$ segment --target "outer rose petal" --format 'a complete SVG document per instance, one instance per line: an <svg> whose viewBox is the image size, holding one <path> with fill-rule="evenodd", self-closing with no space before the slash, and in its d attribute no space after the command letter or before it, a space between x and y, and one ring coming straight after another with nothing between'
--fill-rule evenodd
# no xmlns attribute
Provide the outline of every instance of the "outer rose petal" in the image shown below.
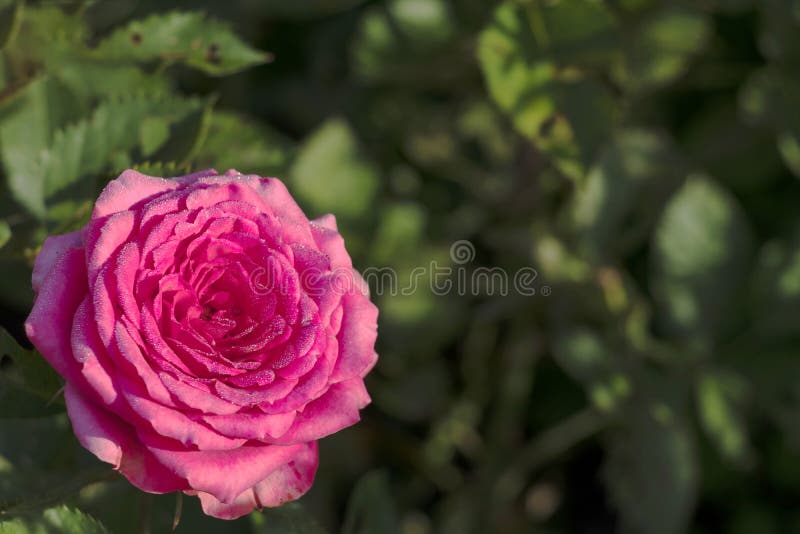
<svg viewBox="0 0 800 534"><path fill-rule="evenodd" d="M276 470L289 463L310 444L307 443L286 446L258 444L248 444L234 450L220 451L195 451L183 449L178 450L149 445L148 448L166 468L188 482L188 487L199 492L209 493L222 502L231 503L243 492L263 480Z"/></svg>
<svg viewBox="0 0 800 534"><path fill-rule="evenodd" d="M330 378L331 382L336 382L358 376L363 376L376 364L377 356L374 347L377 336L377 326L378 308L367 298L357 294L350 294L343 297L344 312L341 327L339 334L340 354Z"/></svg>
<svg viewBox="0 0 800 534"><path fill-rule="evenodd" d="M333 214L327 214L310 221L314 224L335 232L338 232L338 228L336 219Z"/></svg>
<svg viewBox="0 0 800 534"><path fill-rule="evenodd" d="M50 236L45 240L39 253L36 258L33 270L32 279L32 285L34 292L39 293L43 282L57 260L65 251L71 248L78 248L82 246L81 231L78 230L67 234Z"/></svg>
<svg viewBox="0 0 800 534"><path fill-rule="evenodd" d="M318 463L317 442L307 443L287 464L282 465L253 487L246 490L229 503L223 503L210 494L202 492L198 493L203 510L206 514L222 519L235 519L249 513L255 508L276 507L298 498L307 492L313 482Z"/></svg>
<svg viewBox="0 0 800 534"><path fill-rule="evenodd" d="M113 465L133 484L143 490L154 493L164 493L182 490L187 487L186 481L176 476L157 461L136 439L131 428L123 423L119 418L90 402L69 383L64 391L68 414L75 434L81 444L101 460Z"/></svg>
<svg viewBox="0 0 800 534"><path fill-rule="evenodd" d="M176 189L181 185L178 181L149 176L145 175L133 170L126 170L116 179L111 181L104 189L96 201L92 216L92 220L126 210L143 200L168 191Z"/></svg>
<svg viewBox="0 0 800 534"><path fill-rule="evenodd" d="M25 326L27 336L56 371L68 380L78 379L77 365L73 358L70 345L73 317L87 292L85 259L82 249L70 248L58 257L43 282Z"/></svg>
<svg viewBox="0 0 800 534"><path fill-rule="evenodd" d="M326 225L312 224L311 231L313 238L320 250L330 258L331 267L340 269L352 267L352 262L350 257L345 248L343 237L335 230Z"/></svg>

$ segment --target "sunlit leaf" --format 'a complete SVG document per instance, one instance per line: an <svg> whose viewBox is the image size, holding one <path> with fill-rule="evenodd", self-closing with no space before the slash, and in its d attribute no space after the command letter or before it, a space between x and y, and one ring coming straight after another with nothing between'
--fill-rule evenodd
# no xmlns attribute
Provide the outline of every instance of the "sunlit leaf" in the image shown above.
<svg viewBox="0 0 800 534"><path fill-rule="evenodd" d="M621 83L633 91L665 85L681 75L686 69L691 58L702 50L710 38L710 22L702 12L675 5L666 4L663 8L647 13L646 18L637 25L632 36L626 41L621 79Z"/></svg>
<svg viewBox="0 0 800 534"><path fill-rule="evenodd" d="M131 168L136 170L144 174L152 176L171 177L182 176L188 174L192 171L192 167L187 164L181 164L174 162L146 161L131 165Z"/></svg>
<svg viewBox="0 0 800 534"><path fill-rule="evenodd" d="M267 62L270 58L268 54L255 50L242 41L227 24L206 17L200 12L171 12L166 14L152 15L146 18L134 21L113 33L93 50L94 57L106 60L150 61L181 62L213 75L231 74L249 67Z"/></svg>
<svg viewBox="0 0 800 534"><path fill-rule="evenodd" d="M58 532L64 534L104 534L108 532L102 524L94 518L78 510L63 506L47 509L38 516L21 518L0 522L0 532L4 534L46 534Z"/></svg>
<svg viewBox="0 0 800 534"><path fill-rule="evenodd" d="M7 44L10 41L15 37L20 25L23 11L24 0L5 0L0 3L0 49L4 48Z"/></svg>
<svg viewBox="0 0 800 534"><path fill-rule="evenodd" d="M668 202L655 231L651 261L651 287L658 306L658 315L662 326L668 334L681 338L700 350L714 339L715 331L724 321L725 315L748 268L752 236L747 220L733 197L726 191L709 179L692 175Z"/></svg>
<svg viewBox="0 0 800 534"><path fill-rule="evenodd" d="M745 423L740 408L745 394L746 385L741 377L728 373L715 372L706 374L700 378L696 386L696 394L700 420L706 432L726 459L743 464L751 459L752 452Z"/></svg>
<svg viewBox="0 0 800 534"><path fill-rule="evenodd" d="M265 176L275 176L283 178L293 156L294 148L291 141L276 131L249 118L233 113L221 111L216 111L212 114L206 137L196 157L197 166L216 168L221 172L234 168L245 173L255 173Z"/></svg>
<svg viewBox="0 0 800 534"><path fill-rule="evenodd" d="M8 223L4 220L0 220L0 249L7 244L10 239L12 234L11 229Z"/></svg>
<svg viewBox="0 0 800 534"><path fill-rule="evenodd" d="M578 381L584 386L588 396L598 409L606 411L613 409L631 394L632 384L625 362L611 346L595 332L587 328L573 327L563 329L556 338L553 354L557 363L574 379Z"/></svg>
<svg viewBox="0 0 800 534"><path fill-rule="evenodd" d="M290 174L294 192L308 203L310 210L313 214L335 213L344 217L354 217L364 215L371 206L379 184L377 172L373 165L363 157L354 134L348 124L341 119L331 119L314 132L306 141L298 153Z"/></svg>
<svg viewBox="0 0 800 534"><path fill-rule="evenodd" d="M409 81L414 81L413 72L435 52L452 41L455 31L451 15L448 11L448 4L441 0L392 0L385 6L376 6L365 14L361 24L359 33L353 46L353 56L356 68L361 76L369 79L392 78L402 82L404 76Z"/></svg>
<svg viewBox="0 0 800 534"><path fill-rule="evenodd" d="M612 139L608 147L604 149L583 183L577 184L569 213L576 230L580 234L582 247L593 255L603 257L612 256L615 251L612 245L630 237L624 233L633 227L640 233L629 238L643 240L656 215L655 207L662 204L668 193L678 185L686 167L676 148L664 134L647 130L630 129L621 132Z"/></svg>
<svg viewBox="0 0 800 534"><path fill-rule="evenodd" d="M194 107L194 103L185 111L181 111L179 106L176 115L166 115L166 121L169 126L165 141L161 144L152 143L152 147L159 148L152 156L153 159L161 161L173 161L185 163L191 160L203 144L209 129L215 98L210 98L205 101L201 107ZM165 115L158 118L164 122ZM141 136L143 140L146 136Z"/></svg>
<svg viewBox="0 0 800 534"><path fill-rule="evenodd" d="M93 61L84 57L64 54L58 61L54 61L50 72L75 94L85 98L98 97L104 98L129 95L134 92L149 94L166 94L170 88L170 82L166 77L157 73L147 73L137 66L122 64Z"/></svg>
<svg viewBox="0 0 800 534"><path fill-rule="evenodd" d="M517 129L532 140L539 148L552 157L564 172L574 177L581 176L613 129L617 111L616 101L606 87L591 76L591 71L609 63L619 53L615 21L600 2L519 3L507 1L496 10L494 21L480 35L478 54L490 94L502 109L509 114Z"/></svg>
<svg viewBox="0 0 800 534"><path fill-rule="evenodd" d="M82 46L88 32L86 21L78 15L68 13L55 4L34 6L29 5L24 8L21 20L21 25L13 42L9 43L8 52L10 57L15 63L27 60L32 61L46 61L61 54L67 49L75 49Z"/></svg>
<svg viewBox="0 0 800 534"><path fill-rule="evenodd" d="M198 99L186 100L171 98L138 96L106 102L100 105L87 120L80 121L56 133L51 145L34 160L37 165L37 172L44 177L44 195L48 198L83 178L94 175L106 169L115 169L115 154L131 152L142 144L141 128L149 129L151 123L145 119L152 117L165 122L169 126L179 126L181 121L204 109L204 102ZM179 129L159 138L161 146L169 142L193 145L196 132ZM152 138L145 138L145 148L152 152ZM176 148L175 155L179 155L184 152ZM196 129L200 129L200 124L193 123Z"/></svg>
<svg viewBox="0 0 800 534"><path fill-rule="evenodd" d="M12 100L5 103L0 113L0 155L8 180L8 186L15 199L32 213L40 217L45 216L46 180L37 164L42 151L49 146L57 130L66 123L74 109L74 103L58 84L43 76L27 84Z"/></svg>
<svg viewBox="0 0 800 534"><path fill-rule="evenodd" d="M426 222L426 213L420 205L412 203L397 203L387 206L383 209L381 221L377 229L371 256L374 265L379 266L390 265L402 259L419 247L424 234Z"/></svg>

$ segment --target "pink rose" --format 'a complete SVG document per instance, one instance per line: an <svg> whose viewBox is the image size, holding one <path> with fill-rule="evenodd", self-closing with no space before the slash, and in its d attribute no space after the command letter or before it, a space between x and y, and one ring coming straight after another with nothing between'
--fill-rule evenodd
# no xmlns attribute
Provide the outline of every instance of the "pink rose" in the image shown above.
<svg viewBox="0 0 800 534"><path fill-rule="evenodd" d="M174 179L154 178L129 170L108 185L98 199L89 222L81 231L47 238L36 260L32 282L38 298L26 323L27 334L39 351L66 380L65 394L68 413L78 440L101 460L112 464L137 487L154 494L177 491L199 496L206 514L230 520L258 508L276 506L298 498L311 487L318 463L317 440L359 421L359 410L371 402L362 379L376 362L377 309L370 301L364 280L355 272L331 214L309 222L279 179L210 170Z"/></svg>

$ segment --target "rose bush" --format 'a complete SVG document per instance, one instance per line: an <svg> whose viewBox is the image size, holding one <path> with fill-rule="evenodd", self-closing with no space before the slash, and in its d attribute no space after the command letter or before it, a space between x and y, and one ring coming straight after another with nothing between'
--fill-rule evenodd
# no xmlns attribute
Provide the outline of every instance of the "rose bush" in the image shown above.
<svg viewBox="0 0 800 534"><path fill-rule="evenodd" d="M27 335L50 364L64 377L67 409L77 438L87 449L116 468L136 486L153 494L178 491L199 496L206 514L232 519L264 506L276 506L299 497L311 487L318 462L316 440L357 422L360 409L371 402L362 379L376 362L377 309L369 300L367 287L352 265L332 215L309 221L279 180L229 171L222 176L211 170L173 179L151 177L129 170L108 185L98 199L88 224L78 232L47 238L36 260L32 280L38 298L26 323Z"/></svg>

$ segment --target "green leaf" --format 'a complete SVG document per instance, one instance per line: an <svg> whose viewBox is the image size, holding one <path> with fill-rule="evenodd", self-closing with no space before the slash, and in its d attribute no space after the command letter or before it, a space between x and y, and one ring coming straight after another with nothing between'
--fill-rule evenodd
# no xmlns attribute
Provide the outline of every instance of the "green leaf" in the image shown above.
<svg viewBox="0 0 800 534"><path fill-rule="evenodd" d="M620 83L631 91L655 88L668 84L685 72L692 57L701 52L710 40L711 34L710 20L701 12L681 6L668 4L656 10L647 13L646 18L637 25L624 48L624 59L621 71L618 75Z"/></svg>
<svg viewBox="0 0 800 534"><path fill-rule="evenodd" d="M6 245L12 236L11 229L8 223L4 220L0 220L0 249Z"/></svg>
<svg viewBox="0 0 800 534"><path fill-rule="evenodd" d="M731 347L730 358L740 376L745 376L752 385L751 393L760 413L767 415L770 421L780 429L788 445L796 450L800 450L800 387L796 378L800 373L800 360L797 356L797 343L794 339L778 343L768 337L753 339L750 343ZM758 358L754 358L753 354L758 354Z"/></svg>
<svg viewBox="0 0 800 534"><path fill-rule="evenodd" d="M0 327L0 417L37 417L54 414L63 411L63 404L52 401L61 387L61 382L58 376L40 354L20 347L9 333Z"/></svg>
<svg viewBox="0 0 800 534"><path fill-rule="evenodd" d="M157 60L168 62L181 62L210 74L218 76L235 73L249 67L268 62L271 55L256 50L241 41L228 25L214 19L207 18L200 12L175 12L153 15L143 19L134 21L123 28L116 30L93 51L93 57L106 60L147 62Z"/></svg>
<svg viewBox="0 0 800 534"><path fill-rule="evenodd" d="M131 168L147 175L165 177L174 177L186 175L192 172L192 167L187 164L179 164L175 162L144 161L144 162L131 165Z"/></svg>
<svg viewBox="0 0 800 534"><path fill-rule="evenodd" d="M12 520L0 522L0 534L48 534L52 533L69 534L104 534L108 532L102 524L94 518L78 510L63 505L51 508L34 517L18 518Z"/></svg>
<svg viewBox="0 0 800 534"><path fill-rule="evenodd" d="M98 106L89 118L57 132L52 143L36 160L38 174L44 177L44 194L47 199L84 177L96 175L105 170L113 169L120 153L129 154L141 146L143 152L155 149L151 138L142 139L142 128L152 130L150 119L158 119L171 126L178 124L193 113L204 110L204 101L197 99L188 100L173 98L139 96L109 101ZM170 136L162 136L156 146L172 142L176 131L170 131ZM193 134L184 127L180 133L189 137L189 144L195 143ZM174 149L174 153L180 153L180 149Z"/></svg>
<svg viewBox="0 0 800 534"><path fill-rule="evenodd" d="M500 107L510 115L516 128L553 159L563 172L574 178L581 177L604 141L609 137L617 116L617 104L610 91L590 75L592 70L609 64L618 54L615 22L601 2L520 3L507 1L496 10L494 21L481 34L478 49L478 55L490 94Z"/></svg>
<svg viewBox="0 0 800 534"><path fill-rule="evenodd" d="M121 97L129 95L134 91L138 94L167 94L171 86L170 81L163 75L156 73L147 73L137 66L102 62L96 61L72 54L66 54L51 63L49 71L76 95L82 98L107 98L117 96Z"/></svg>
<svg viewBox="0 0 800 534"><path fill-rule="evenodd" d="M409 73L420 70L420 65L431 59L431 55L442 49L446 45L451 44L455 33L455 29L447 3L442 0L392 0L385 6L376 6L365 13L353 46L353 58L357 72L363 77L369 79L395 79L399 81L408 81L413 78Z"/></svg>
<svg viewBox="0 0 800 534"><path fill-rule="evenodd" d="M100 462L78 444L66 413L62 413L55 416L23 419L16 418L0 419L0 513L0 520L16 517L28 518L38 516L43 510L74 499L83 488L93 483L123 478L112 467Z"/></svg>
<svg viewBox="0 0 800 534"><path fill-rule="evenodd" d="M281 18L300 19L317 18L352 9L361 4L366 2L366 0L272 0L268 2L261 2L252 4L252 9L256 10L268 18Z"/></svg>
<svg viewBox="0 0 800 534"><path fill-rule="evenodd" d="M694 439L684 419L669 405L662 403L633 407L616 428L609 431L604 477L612 502L619 512L622 525L622 532L649 534L678 534L686 531L697 496L698 470Z"/></svg>
<svg viewBox="0 0 800 534"><path fill-rule="evenodd" d="M748 223L734 198L725 190L709 179L692 175L668 202L657 226L652 246L651 267L651 286L662 325L667 334L678 337L698 349L708 348L721 324L748 268L752 237Z"/></svg>
<svg viewBox="0 0 800 534"><path fill-rule="evenodd" d="M325 531L300 503L293 502L274 508L266 508L260 512L254 512L249 516L254 534L270 534L274 533L289 534L323 534Z"/></svg>
<svg viewBox="0 0 800 534"><path fill-rule="evenodd" d="M292 159L294 149L290 140L274 130L249 118L231 112L215 111L211 117L207 134L196 156L198 167L215 167L221 172L233 168L245 173L255 173L264 176L284 176Z"/></svg>
<svg viewBox="0 0 800 534"><path fill-rule="evenodd" d="M373 265L393 265L400 262L418 250L424 237L424 232L426 224L426 213L421 205L414 203L393 203L383 207L381 220L372 243L371 258Z"/></svg>
<svg viewBox="0 0 800 534"><path fill-rule="evenodd" d="M715 10L725 13L737 14L752 8L754 3L753 0L710 0L709 5Z"/></svg>
<svg viewBox="0 0 800 534"><path fill-rule="evenodd" d="M315 214L333 213L344 218L356 218L364 215L372 205L379 184L377 170L362 155L353 131L344 120L336 118L327 121L307 139L299 152L290 172L292 191L306 202L311 212Z"/></svg>
<svg viewBox="0 0 800 534"><path fill-rule="evenodd" d="M583 327L566 327L558 333L553 349L553 355L557 363L565 372L584 386L590 399L599 410L608 411L614 409L631 394L632 386L630 377L624 363L612 348L608 346L608 342L591 329Z"/></svg>
<svg viewBox="0 0 800 534"><path fill-rule="evenodd" d="M145 118L141 123L139 131L140 138L139 143L144 157L151 157L158 148L168 140L169 136L169 122L162 117L155 116Z"/></svg>
<svg viewBox="0 0 800 534"><path fill-rule="evenodd" d="M373 471L366 474L359 480L350 497L341 534L370 534L375 533L390 534L398 532L399 523L392 499L387 475L379 471Z"/></svg>
<svg viewBox="0 0 800 534"><path fill-rule="evenodd" d="M768 127L776 134L778 148L786 165L796 176L800 178L800 77L793 73L785 73L773 67L764 67L753 74L742 88L740 96L740 108L746 119L755 124Z"/></svg>
<svg viewBox="0 0 800 534"><path fill-rule="evenodd" d="M581 248L592 256L602 258L613 257L615 250L614 245L622 244L629 245L625 241L644 239L656 216L658 206L662 205L667 195L676 188L687 169L671 140L661 133L642 129L629 129L619 132L602 152L583 183L576 184L574 195L568 212L573 226L580 237ZM629 229L634 229L637 233L633 235Z"/></svg>
<svg viewBox="0 0 800 534"><path fill-rule="evenodd" d="M800 7L795 0L762 0L756 3L760 9L760 19L761 25L758 40L759 47L763 55L773 61L796 66L800 61Z"/></svg>
<svg viewBox="0 0 800 534"><path fill-rule="evenodd" d="M800 229L796 229L790 239L774 239L765 243L759 252L752 282L754 329L766 339L776 339L790 337L800 333L796 318L800 312Z"/></svg>
<svg viewBox="0 0 800 534"><path fill-rule="evenodd" d="M5 48L9 42L15 38L21 24L24 5L24 0L3 0L0 4L0 49Z"/></svg>
<svg viewBox="0 0 800 534"><path fill-rule="evenodd" d="M154 160L169 161L174 161L186 164L194 155L203 143L209 129L213 108L216 97L207 99L204 106L188 110L183 116L174 121L169 118L165 121L163 116L158 119L167 123L168 129L165 143L155 143L149 140L150 148L159 147L157 152L153 156Z"/></svg>
<svg viewBox="0 0 800 534"><path fill-rule="evenodd" d="M696 386L696 395L701 424L711 440L715 443L721 454L728 460L744 465L752 459L752 452L747 433L746 425L741 413L741 406L746 390L746 384L743 379L731 373L713 372L707 372L699 379Z"/></svg>
<svg viewBox="0 0 800 534"><path fill-rule="evenodd" d="M687 158L737 192L744 193L759 191L782 180L784 172L784 162L775 147L775 137L769 130L746 123L742 114L738 112L738 103L734 100L725 99L714 105L707 105L702 112L696 114L682 135L682 145L687 153Z"/></svg>
<svg viewBox="0 0 800 534"><path fill-rule="evenodd" d="M21 63L29 62L35 65L45 62L49 64L51 59L61 57L65 50L76 50L83 48L83 44L88 33L86 21L81 17L67 12L53 5L33 7L29 5L24 9L20 27L15 40L8 45L8 57L16 69L23 70Z"/></svg>
<svg viewBox="0 0 800 534"><path fill-rule="evenodd" d="M0 155L6 174L10 191L16 200L33 214L43 219L46 212L45 203L45 179L37 163L41 152L50 144L55 132L71 118L68 110L75 109L73 101L56 82L46 77L40 77L27 84L0 108Z"/></svg>

